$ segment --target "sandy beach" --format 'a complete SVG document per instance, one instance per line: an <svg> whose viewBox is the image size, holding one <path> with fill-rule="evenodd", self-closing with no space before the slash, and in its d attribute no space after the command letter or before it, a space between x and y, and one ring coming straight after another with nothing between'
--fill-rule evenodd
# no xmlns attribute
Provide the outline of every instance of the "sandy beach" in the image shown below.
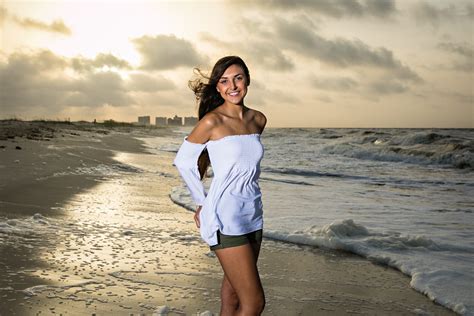
<svg viewBox="0 0 474 316"><path fill-rule="evenodd" d="M201 239L190 212L172 202L169 195L173 187L180 185L181 180L172 163L175 154L171 152L155 155L148 153L138 138L168 136L174 134L171 128L108 127L84 123L2 121L0 128L0 315L152 315L219 315L219 292L222 273L217 259ZM267 299L265 315L455 315L449 310L435 303L409 287L410 278L391 268L375 264L349 253L274 241L265 237L259 262L259 267Z"/></svg>

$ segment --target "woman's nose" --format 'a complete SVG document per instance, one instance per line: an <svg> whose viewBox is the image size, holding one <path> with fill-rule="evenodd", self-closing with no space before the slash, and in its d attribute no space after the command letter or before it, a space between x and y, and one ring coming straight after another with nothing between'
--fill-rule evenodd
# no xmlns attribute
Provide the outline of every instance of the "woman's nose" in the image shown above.
<svg viewBox="0 0 474 316"><path fill-rule="evenodd" d="M233 91L236 87L235 81L233 80L231 80L231 87Z"/></svg>

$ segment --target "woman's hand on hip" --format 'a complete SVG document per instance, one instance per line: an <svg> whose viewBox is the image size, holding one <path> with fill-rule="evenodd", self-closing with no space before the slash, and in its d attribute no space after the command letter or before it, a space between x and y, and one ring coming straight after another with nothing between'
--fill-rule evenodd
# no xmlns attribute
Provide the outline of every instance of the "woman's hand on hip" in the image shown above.
<svg viewBox="0 0 474 316"><path fill-rule="evenodd" d="M202 208L202 205L201 205L199 206L198 206L195 212L194 217L195 222L197 227L200 228L200 220L199 215Z"/></svg>

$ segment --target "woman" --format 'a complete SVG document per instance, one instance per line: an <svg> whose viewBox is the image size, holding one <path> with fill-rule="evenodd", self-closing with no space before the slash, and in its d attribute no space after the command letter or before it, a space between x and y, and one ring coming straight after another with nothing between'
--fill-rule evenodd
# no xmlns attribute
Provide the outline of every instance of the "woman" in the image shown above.
<svg viewBox="0 0 474 316"><path fill-rule="evenodd" d="M250 81L249 71L243 60L235 55L222 58L215 64L207 83L199 79L190 82L190 87L194 92L199 103L199 121L189 135L185 137L174 161L197 206L194 219L203 239L207 242L218 258L224 272L224 277L221 289L221 315L260 315L264 309L265 299L257 267L257 261L262 240L263 218L263 208L258 180L260 173L260 164L264 150L260 138L266 124L266 118L261 112L251 109L244 105L244 101ZM214 176L207 195L201 182L211 162Z"/></svg>

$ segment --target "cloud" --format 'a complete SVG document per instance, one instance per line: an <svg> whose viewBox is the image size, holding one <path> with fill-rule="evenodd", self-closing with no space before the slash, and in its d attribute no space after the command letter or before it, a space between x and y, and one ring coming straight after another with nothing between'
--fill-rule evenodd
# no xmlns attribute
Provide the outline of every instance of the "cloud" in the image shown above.
<svg viewBox="0 0 474 316"><path fill-rule="evenodd" d="M328 76L324 77L319 76L312 79L314 89L315 88L321 90L345 91L351 90L359 85L358 82L351 78L347 77L332 77Z"/></svg>
<svg viewBox="0 0 474 316"><path fill-rule="evenodd" d="M396 59L391 51L385 48L372 48L360 40L348 40L343 38L327 39L317 34L304 23L297 22L291 22L278 17L275 21L276 36L284 48L311 59L316 59L326 64L341 68L345 68L353 66L369 66L389 70L394 76L415 82L420 82L421 78L412 70Z"/></svg>
<svg viewBox="0 0 474 316"><path fill-rule="evenodd" d="M4 7L0 6L0 23L3 24L6 19L8 15L8 12Z"/></svg>
<svg viewBox="0 0 474 316"><path fill-rule="evenodd" d="M70 95L65 99L65 103L71 106L94 107L99 107L104 105L121 106L127 106L133 103L133 99L127 94L124 81L117 73L111 72L102 72L98 73L88 73L85 77L75 81L70 86Z"/></svg>
<svg viewBox="0 0 474 316"><path fill-rule="evenodd" d="M111 54L99 53L95 59L91 59L82 57L77 57L71 58L71 65L74 70L78 72L88 72L93 70L104 66L113 67L124 69L130 69L132 68L128 62L124 60L118 58Z"/></svg>
<svg viewBox="0 0 474 316"><path fill-rule="evenodd" d="M135 106L142 107L151 104L163 104L166 97L176 103L183 104L174 82L159 74L148 74L129 70L123 78L118 72L108 69L103 69L103 65L121 67L127 70L131 68L127 62L109 54L98 54L94 59L86 59L82 57L68 58L56 55L47 49L28 53L17 52L9 55L5 61L0 63L0 105L0 116L7 117L15 115L49 117L53 117L59 113L69 113L69 111L82 111L86 115L97 112Z"/></svg>
<svg viewBox="0 0 474 316"><path fill-rule="evenodd" d="M442 42L438 44L438 48L449 53L453 54L456 58L452 65L452 69L453 69L465 72L472 72L474 67L474 50L472 45L466 42L462 43L446 42Z"/></svg>
<svg viewBox="0 0 474 316"><path fill-rule="evenodd" d="M135 73L130 75L130 79L126 87L131 91L154 92L166 90L172 90L176 88L176 85L170 80L162 76L158 75L151 76L144 74L139 73Z"/></svg>
<svg viewBox="0 0 474 316"><path fill-rule="evenodd" d="M464 57L467 58L472 59L474 55L474 51L471 44L471 46L470 47L468 43L459 43L447 42L443 42L438 44L438 47L446 51L448 51Z"/></svg>
<svg viewBox="0 0 474 316"><path fill-rule="evenodd" d="M434 4L423 1L418 1L412 8L412 14L417 22L426 23L430 24L434 27L436 27L443 22L448 21L455 21L464 19L471 20L474 14L474 7L470 2L463 3L462 7L460 3L454 4L450 4L444 7L439 7L434 5Z"/></svg>
<svg viewBox="0 0 474 316"><path fill-rule="evenodd" d="M469 19L470 19L474 18L474 4L470 3L469 2L466 6L466 14Z"/></svg>
<svg viewBox="0 0 474 316"><path fill-rule="evenodd" d="M16 113L30 107L48 107L54 110L58 108L64 93L68 91L69 87L69 80L62 77L58 78L43 75L46 73L58 71L60 74L68 62L47 51L42 51L31 56L26 54L16 53L10 55L6 63L0 63L0 79L2 83L0 87L0 103L2 104L1 111L5 113Z"/></svg>
<svg viewBox="0 0 474 316"><path fill-rule="evenodd" d="M369 16L384 18L395 14L397 11L395 0L301 0L297 1L279 0L268 0L264 1L257 0L253 1L247 1L239 2L239 5L246 6L256 6L259 8L267 10L294 11L298 10L336 18L351 17L355 17L359 18Z"/></svg>
<svg viewBox="0 0 474 316"><path fill-rule="evenodd" d="M215 46L216 47L236 55L240 55L245 56L244 60L248 60L251 63L261 66L263 66L270 70L279 72L293 70L294 68L294 64L292 60L282 52L272 40L258 39L249 39L243 42L229 42L220 40L208 33L200 33L200 39Z"/></svg>
<svg viewBox="0 0 474 316"><path fill-rule="evenodd" d="M279 87L272 89L267 88L263 83L257 80L253 80L250 86L249 93L246 98L246 101L257 106L264 106L268 104L277 105L287 104L293 105L297 104L301 104L301 100L292 93L289 93L287 89Z"/></svg>
<svg viewBox="0 0 474 316"><path fill-rule="evenodd" d="M0 6L0 23L8 19L20 26L24 28L29 28L54 33L58 33L64 35L71 35L71 31L69 27L66 26L62 20L56 20L50 23L48 23L29 18L22 18L15 15L9 13L6 8Z"/></svg>
<svg viewBox="0 0 474 316"><path fill-rule="evenodd" d="M405 91L409 90L407 86L401 82L395 79L391 78L382 78L384 79L379 78L379 79L372 82L368 86L370 91L377 94L393 94L407 92Z"/></svg>
<svg viewBox="0 0 474 316"><path fill-rule="evenodd" d="M148 36L144 36L132 40L140 54L142 55L142 63L141 68L148 70L165 70L174 69L183 66L196 66L209 63L206 57L199 54L192 44L187 40L178 38L173 35L158 35L154 37Z"/></svg>
<svg viewBox="0 0 474 316"><path fill-rule="evenodd" d="M331 91L337 94L343 92L350 92L365 93L369 97L374 94L377 95L383 95L403 93L409 90L408 85L398 78L383 75L379 76L370 76L370 79L366 78L358 81L350 77L342 76L339 77L335 76L316 76L311 79L313 89Z"/></svg>
<svg viewBox="0 0 474 316"><path fill-rule="evenodd" d="M352 40L341 38L330 39L318 34L317 27L306 15L297 15L290 20L279 17L260 20L256 18L250 24L243 22L240 27L243 28L242 33L248 33L253 34L244 41L239 41L238 45L231 42L223 41L208 33L200 33L200 39L224 51L241 52L254 64L271 71L292 71L298 66L308 65L308 60L343 70L347 75L339 77L335 76L322 76L310 77L308 82L312 89L340 92L349 92L365 96L393 94L407 92L413 85L425 81L412 69L398 60L392 51L384 47L374 48L358 39ZM273 91L267 95L275 96L278 91ZM296 98L285 102L297 102ZM307 66L305 71L312 71Z"/></svg>
<svg viewBox="0 0 474 316"><path fill-rule="evenodd" d="M85 74L72 75L71 60L58 56L46 49L29 54L17 52L9 55L5 62L0 62L0 79L2 83L0 87L0 102L2 106L0 110L0 115L11 115L19 113L46 113L52 115L65 108L72 106L79 106L92 108L106 105L119 106L131 105L134 101L128 93L125 82L116 72L90 72Z"/></svg>

